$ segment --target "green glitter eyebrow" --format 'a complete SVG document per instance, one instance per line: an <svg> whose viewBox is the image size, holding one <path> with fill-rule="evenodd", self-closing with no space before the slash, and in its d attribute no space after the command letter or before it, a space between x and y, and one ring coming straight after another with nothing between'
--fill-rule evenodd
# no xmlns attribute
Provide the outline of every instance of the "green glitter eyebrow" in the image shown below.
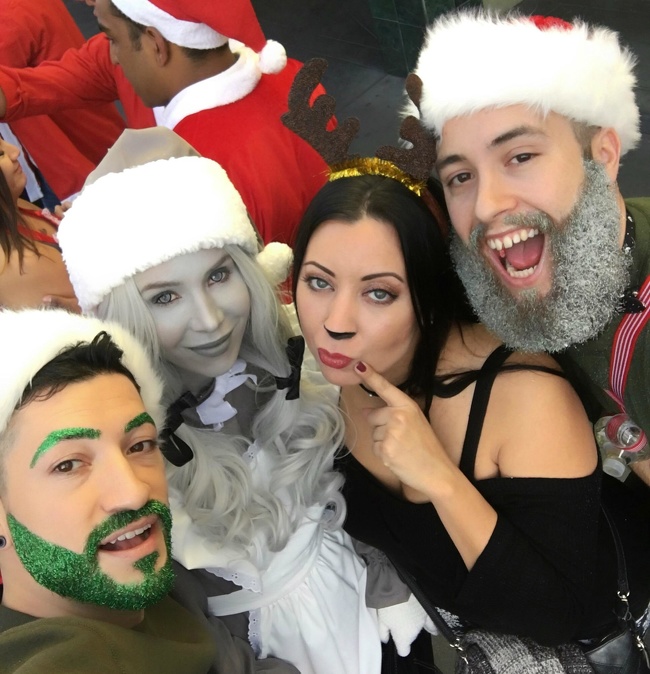
<svg viewBox="0 0 650 674"><path fill-rule="evenodd" d="M147 412L143 412L127 423L124 429L124 432L127 433L131 431L136 428L148 423L152 424L155 428L155 423L153 419Z"/></svg>
<svg viewBox="0 0 650 674"><path fill-rule="evenodd" d="M41 444L36 451L30 464L30 468L33 468L42 455L60 442L71 439L98 439L102 433L96 429L80 427L73 427L56 430L50 433Z"/></svg>

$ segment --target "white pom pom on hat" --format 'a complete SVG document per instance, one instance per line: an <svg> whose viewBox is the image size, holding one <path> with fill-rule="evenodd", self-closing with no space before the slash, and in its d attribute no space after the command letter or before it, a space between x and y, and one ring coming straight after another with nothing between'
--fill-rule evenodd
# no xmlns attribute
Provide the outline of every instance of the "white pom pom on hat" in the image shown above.
<svg viewBox="0 0 650 674"><path fill-rule="evenodd" d="M590 26L580 21L570 23L551 17L530 17L514 14L500 16L479 10L454 12L441 17L428 29L415 71L423 82L420 115L425 125L439 136L447 120L487 108L524 104L544 114L553 111L576 121L600 127L613 127L620 137L622 154L635 147L640 138L640 116L634 93L636 78L634 74L635 56L619 43L617 34L607 28Z"/></svg>
<svg viewBox="0 0 650 674"><path fill-rule="evenodd" d="M122 363L133 376L139 387L144 406L153 419L159 431L164 428L165 412L161 402L163 388L161 380L156 373L144 348L128 331L116 324L55 309L28 309L19 311L0 310L0 368L2 375L0 390L0 433L4 432L26 387L38 371L64 350L81 342L89 343L102 331L108 332L113 342L123 351Z"/></svg>
<svg viewBox="0 0 650 674"><path fill-rule="evenodd" d="M125 15L133 21L142 25L155 27L169 41L180 46L197 49L210 49L224 45L230 39L240 42L255 51L260 56L260 68L263 73L278 73L286 66L286 52L280 43L266 40L250 0L112 0L113 4Z"/></svg>
<svg viewBox="0 0 650 674"><path fill-rule="evenodd" d="M143 271L180 255L210 248L222 248L227 244L235 244L256 257L261 249L259 237L250 220L243 201L222 167L212 160L200 157L187 156L158 160L105 175L86 187L67 213L57 232L64 261L81 308L86 312L93 311L110 291L138 272ZM258 256L258 261L269 278L279 278L281 265L288 270L292 254L291 249L284 244L273 244L273 254ZM272 269L264 268L267 261Z"/></svg>

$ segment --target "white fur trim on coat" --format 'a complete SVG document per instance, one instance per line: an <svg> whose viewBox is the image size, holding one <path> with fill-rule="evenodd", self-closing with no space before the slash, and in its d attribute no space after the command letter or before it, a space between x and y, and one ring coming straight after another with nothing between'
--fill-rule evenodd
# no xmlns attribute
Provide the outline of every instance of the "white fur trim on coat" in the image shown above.
<svg viewBox="0 0 650 674"><path fill-rule="evenodd" d="M227 105L246 97L256 88L263 74L259 62L259 56L251 49L231 39L230 43L233 53L238 55L237 61L229 68L218 74L194 83L178 92L165 107L153 109L157 125L172 129L185 118L196 113Z"/></svg>
<svg viewBox="0 0 650 674"><path fill-rule="evenodd" d="M574 120L596 126L614 128L620 137L622 154L631 149L640 141L639 113L634 94L636 78L633 72L635 57L620 44L616 33L603 27L590 27L576 20L571 30L557 27L541 30L528 18L520 16L500 17L479 11L453 13L440 18L429 29L415 72L423 81L421 116L426 126L440 135L447 120L486 108L525 104L543 114L553 111Z"/></svg>
<svg viewBox="0 0 650 674"><path fill-rule="evenodd" d="M159 431L164 428L165 412L160 403L163 387L144 349L133 336L120 326L94 318L72 314L62 310L42 309L31 309L19 311L0 310L0 346L2 379L0 401L0 433L4 433L25 388L37 372L63 350L80 342L90 342L102 331L107 332L116 345L123 351L122 363L131 372L141 389L140 393L146 410L153 418Z"/></svg>
<svg viewBox="0 0 650 674"><path fill-rule="evenodd" d="M182 157L156 161L102 177L84 189L64 218L57 233L63 257L80 306L85 311L92 311L110 291L135 274L180 255L208 248L221 248L226 244L236 244L254 256L259 250L258 237L239 194L220 165L210 159L199 157Z"/></svg>

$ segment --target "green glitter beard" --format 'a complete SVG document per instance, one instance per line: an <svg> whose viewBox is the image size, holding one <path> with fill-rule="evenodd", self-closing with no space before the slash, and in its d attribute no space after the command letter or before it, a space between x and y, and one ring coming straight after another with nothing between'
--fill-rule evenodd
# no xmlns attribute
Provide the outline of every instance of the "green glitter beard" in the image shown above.
<svg viewBox="0 0 650 674"><path fill-rule="evenodd" d="M83 553L79 554L61 546L46 541L17 521L10 513L6 516L16 552L26 570L40 585L57 594L80 602L104 606L112 609L134 611L155 604L170 591L174 583L171 554L171 513L168 506L158 501L152 500L136 511L124 511L113 515L96 527L90 534ZM115 531L151 514L157 515L161 520L167 552L166 564L156 572L155 567L159 554L154 552L135 562L134 567L144 574L144 579L136 583L118 583L99 568L98 557L99 543Z"/></svg>

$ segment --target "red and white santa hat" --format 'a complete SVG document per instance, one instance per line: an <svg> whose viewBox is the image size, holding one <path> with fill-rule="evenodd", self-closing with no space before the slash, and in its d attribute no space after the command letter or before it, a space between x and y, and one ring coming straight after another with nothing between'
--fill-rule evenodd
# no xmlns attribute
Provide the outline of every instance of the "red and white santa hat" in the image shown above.
<svg viewBox="0 0 650 674"><path fill-rule="evenodd" d="M277 285L286 279L293 253L287 244L272 241L263 247L239 194L222 167L210 159L193 156L182 156L135 165L130 158L124 170L104 175L85 187L62 221L57 234L64 261L79 304L84 312L93 312L109 292L136 274L178 256L211 248L222 248L227 244L237 245L254 258L272 285Z"/></svg>
<svg viewBox="0 0 650 674"><path fill-rule="evenodd" d="M224 45L231 39L241 43L258 53L260 60L260 68L263 73L279 73L286 64L286 53L282 45L272 40L266 40L250 0L112 0L114 5L125 15L136 23L156 28L169 41L180 46L196 49L211 49Z"/></svg>
<svg viewBox="0 0 650 674"><path fill-rule="evenodd" d="M639 113L634 94L636 78L633 72L636 57L620 44L617 34L607 28L588 25L577 20L572 23L551 17L494 14L480 10L450 13L441 17L428 29L415 71L422 81L421 117L425 125L440 136L447 120L486 108L524 104L544 114L553 111L576 121L600 127L613 127L620 137L622 154L635 147L640 138Z"/></svg>
<svg viewBox="0 0 650 674"><path fill-rule="evenodd" d="M41 309L27 309L19 311L0 310L0 366L3 372L0 387L0 435L4 432L26 388L38 371L62 352L80 343L90 343L100 332L106 332L123 353L121 361L137 381L145 408L153 418L158 429L162 431L165 421L165 411L161 401L163 389L162 381L156 373L145 348L124 328L114 323L70 313L63 310Z"/></svg>

